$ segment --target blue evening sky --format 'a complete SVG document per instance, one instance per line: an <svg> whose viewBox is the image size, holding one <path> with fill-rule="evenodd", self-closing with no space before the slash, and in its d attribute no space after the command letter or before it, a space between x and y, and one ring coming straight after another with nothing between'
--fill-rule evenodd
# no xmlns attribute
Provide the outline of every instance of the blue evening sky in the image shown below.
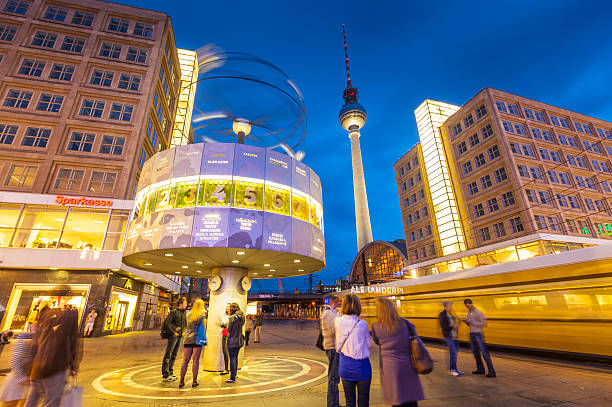
<svg viewBox="0 0 612 407"><path fill-rule="evenodd" d="M482 88L491 87L603 119L612 122L612 3L581 1L455 1L443 2L383 1L199 1L123 0L119 2L166 12L171 16L178 48L196 49L207 44L214 44L226 51L247 52L268 60L286 72L303 92L308 112L308 132L301 148L307 152L304 162L321 176L323 186L327 268L313 276L316 284L320 280L329 283L349 273L349 265L356 254L355 225L349 139L337 122L345 81L341 23L347 24L353 84L360 91L360 101L367 110L368 120L362 131L361 143L374 240L404 239L393 163L418 141L413 111L426 98L462 105ZM284 280L285 290L307 289L307 277ZM263 288L276 289L275 280L260 284Z"/></svg>

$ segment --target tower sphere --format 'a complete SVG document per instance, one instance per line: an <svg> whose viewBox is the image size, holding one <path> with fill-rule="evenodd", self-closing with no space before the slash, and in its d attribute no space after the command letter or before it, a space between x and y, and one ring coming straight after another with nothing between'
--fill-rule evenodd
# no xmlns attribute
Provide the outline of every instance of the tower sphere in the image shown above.
<svg viewBox="0 0 612 407"><path fill-rule="evenodd" d="M352 130L358 130L364 126L367 116L365 109L362 105L356 102L352 102L344 105L341 109L339 113L339 121L342 127L347 131Z"/></svg>

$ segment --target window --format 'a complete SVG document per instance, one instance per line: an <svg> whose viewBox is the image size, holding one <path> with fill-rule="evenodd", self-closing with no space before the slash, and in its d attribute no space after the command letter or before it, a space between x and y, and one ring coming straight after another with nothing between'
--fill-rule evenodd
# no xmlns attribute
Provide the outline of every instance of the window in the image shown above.
<svg viewBox="0 0 612 407"><path fill-rule="evenodd" d="M587 134L593 134L593 133L589 125L587 124L577 122L573 122L575 123L575 126L578 132L581 132Z"/></svg>
<svg viewBox="0 0 612 407"><path fill-rule="evenodd" d="M139 161L139 166L142 167L142 166L146 160L146 157L147 155L144 149L141 152L141 156ZM404 207L407 208L410 206L410 203L408 198L407 198L405 199L404 200ZM140 164L141 160L142 162L142 164Z"/></svg>
<svg viewBox="0 0 612 407"><path fill-rule="evenodd" d="M484 209L482 204L478 204L473 207L474 212L474 216L477 218L484 215L485 214Z"/></svg>
<svg viewBox="0 0 612 407"><path fill-rule="evenodd" d="M77 53L81 53L83 49L85 41L84 39L80 38L66 36L61 46L61 49L64 50Z"/></svg>
<svg viewBox="0 0 612 407"><path fill-rule="evenodd" d="M417 172L415 175L415 182L418 183L422 181L422 178L420 172Z"/></svg>
<svg viewBox="0 0 612 407"><path fill-rule="evenodd" d="M109 31L113 31L117 32L126 33L129 25L129 20L119 18L115 17L111 17L109 21L108 28Z"/></svg>
<svg viewBox="0 0 612 407"><path fill-rule="evenodd" d="M519 155L523 155L522 154L520 147L520 144L512 142L510 142L511 151L515 154Z"/></svg>
<svg viewBox="0 0 612 407"><path fill-rule="evenodd" d="M527 189L525 190L528 201L532 203L538 203L536 191L535 190Z"/></svg>
<svg viewBox="0 0 612 407"><path fill-rule="evenodd" d="M496 238L501 238L499 237L505 236L505 230L503 222L501 222L493 225L494 233Z"/></svg>
<svg viewBox="0 0 612 407"><path fill-rule="evenodd" d="M461 154L467 151L467 149L465 141L458 144L457 145L457 150L459 154Z"/></svg>
<svg viewBox="0 0 612 407"><path fill-rule="evenodd" d="M507 103L508 112L511 114L519 116L519 110L517 105L515 104L513 104Z"/></svg>
<svg viewBox="0 0 612 407"><path fill-rule="evenodd" d="M4 185L8 186L25 187L31 187L37 172L37 166L32 166L12 164L10 168L6 179Z"/></svg>
<svg viewBox="0 0 612 407"><path fill-rule="evenodd" d="M543 112L539 111L535 111L535 115L536 119L537 120L541 122L546 122L544 117Z"/></svg>
<svg viewBox="0 0 612 407"><path fill-rule="evenodd" d="M525 114L526 117L530 119L535 119L535 117L532 110L530 109L525 108L524 110Z"/></svg>
<svg viewBox="0 0 612 407"><path fill-rule="evenodd" d="M541 158L544 160L551 160L550 156L549 155L547 150L542 148L539 149L539 150Z"/></svg>
<svg viewBox="0 0 612 407"><path fill-rule="evenodd" d="M407 190L407 186L406 182L403 182L401 187L401 191L404 192Z"/></svg>
<svg viewBox="0 0 612 407"><path fill-rule="evenodd" d="M586 186L585 182L584 177L580 176L575 176L576 182L578 187L585 188Z"/></svg>
<svg viewBox="0 0 612 407"><path fill-rule="evenodd" d="M533 138L538 139L542 139L542 135L541 134L540 129L531 127L531 130Z"/></svg>
<svg viewBox="0 0 612 407"><path fill-rule="evenodd" d="M3 106L16 108L27 109L33 94L32 92L18 90L10 89L3 103Z"/></svg>
<svg viewBox="0 0 612 407"><path fill-rule="evenodd" d="M484 104L482 104L476 109L475 114L476 112L476 117L479 119L486 115L487 113L487 111Z"/></svg>
<svg viewBox="0 0 612 407"><path fill-rule="evenodd" d="M586 206L588 210L595 211L595 207L592 199L590 198L584 198L585 206Z"/></svg>
<svg viewBox="0 0 612 407"><path fill-rule="evenodd" d="M512 233L516 233L521 232L524 230L520 217L515 217L517 218L510 219L509 222Z"/></svg>
<svg viewBox="0 0 612 407"><path fill-rule="evenodd" d="M423 199L425 198L425 194L423 189L422 189L418 191L419 195L419 199Z"/></svg>
<svg viewBox="0 0 612 407"><path fill-rule="evenodd" d="M92 73L91 78L89 83L93 85L99 85L103 86L110 87L114 76L114 72L110 71L106 71L94 69Z"/></svg>
<svg viewBox="0 0 612 407"><path fill-rule="evenodd" d="M500 153L497 145L493 145L492 147L488 149L488 151L489 159L492 160L500 156Z"/></svg>
<svg viewBox="0 0 612 407"><path fill-rule="evenodd" d="M511 191L508 192L503 194L502 195L502 202L505 208L506 207L507 207L515 204L515 200L513 196L513 192Z"/></svg>
<svg viewBox="0 0 612 407"><path fill-rule="evenodd" d="M99 153L105 154L120 155L123 153L123 149L125 142L125 137L109 136L105 135L102 139L102 142L99 149Z"/></svg>
<svg viewBox="0 0 612 407"><path fill-rule="evenodd" d="M112 193L114 186L116 177L115 173L97 171L93 171L90 181L88 189L89 192L108 193Z"/></svg>
<svg viewBox="0 0 612 407"><path fill-rule="evenodd" d="M417 210L414 214L414 220L416 221L420 220L420 211Z"/></svg>
<svg viewBox="0 0 612 407"><path fill-rule="evenodd" d="M56 79L66 81L71 81L75 68L74 66L55 63L53 66L49 74L49 79Z"/></svg>
<svg viewBox="0 0 612 407"><path fill-rule="evenodd" d="M156 130L154 126L151 118L149 118L148 123L146 129L147 138L149 139L152 145L154 151L157 151L158 145L158 136Z"/></svg>
<svg viewBox="0 0 612 407"><path fill-rule="evenodd" d="M414 180L415 179L412 178L408 179L408 185L411 187L415 186L414 185ZM406 185L406 183L403 184Z"/></svg>
<svg viewBox="0 0 612 407"><path fill-rule="evenodd" d="M121 49L122 51L122 46L117 44L105 43L103 43L101 48L100 51L99 56L104 57L110 58L117 59L120 57Z"/></svg>
<svg viewBox="0 0 612 407"><path fill-rule="evenodd" d="M607 163L606 161L591 160L593 167L596 171L605 172L610 172L610 168ZM578 165L584 168L586 168L583 161L583 165ZM580 157L576 157L577 159L579 158L583 159Z"/></svg>
<svg viewBox="0 0 612 407"><path fill-rule="evenodd" d="M421 213L422 217L427 217L428 215L428 211L427 207L423 207L421 210Z"/></svg>
<svg viewBox="0 0 612 407"><path fill-rule="evenodd" d="M591 141L586 140L582 140L582 143L585 148L585 150L589 150L601 154L602 152L599 146L599 143L589 142Z"/></svg>
<svg viewBox="0 0 612 407"><path fill-rule="evenodd" d="M467 174L471 172L472 170L472 166L471 161L466 161L468 162L463 163L463 166L462 164L464 174Z"/></svg>
<svg viewBox="0 0 612 407"><path fill-rule="evenodd" d="M547 130L542 130L542 134L543 138L545 141L554 142L553 138L552 137L551 132Z"/></svg>
<svg viewBox="0 0 612 407"><path fill-rule="evenodd" d="M478 187L476 182L471 182L473 183L468 184L468 189L469 195L473 195L477 193L478 193Z"/></svg>
<svg viewBox="0 0 612 407"><path fill-rule="evenodd" d="M552 170L548 170L550 171L547 171L548 177L551 182L558 183L559 181L556 171Z"/></svg>
<svg viewBox="0 0 612 407"><path fill-rule="evenodd" d="M40 128L28 127L24 136L21 143L22 146L28 146L44 148L46 147L51 134L51 129L46 129Z"/></svg>
<svg viewBox="0 0 612 407"><path fill-rule="evenodd" d="M13 26L4 25L0 25L0 40L5 41L11 41L13 40L17 30L17 28Z"/></svg>
<svg viewBox="0 0 612 407"><path fill-rule="evenodd" d="M462 132L462 128L460 123L458 123L458 124L454 126L452 132L453 130L453 135L456 136Z"/></svg>
<svg viewBox="0 0 612 407"><path fill-rule="evenodd" d="M485 127L481 128L481 130L482 138L485 139L493 135L493 130L490 124L487 124Z"/></svg>
<svg viewBox="0 0 612 407"><path fill-rule="evenodd" d="M89 27L92 26L93 18L94 20L94 15L90 13L79 11L75 11L71 22L72 24L81 25Z"/></svg>
<svg viewBox="0 0 612 407"><path fill-rule="evenodd" d="M496 182L499 183L507 179L507 175L506 171L504 167L498 168L500 169L495 170L494 175Z"/></svg>
<svg viewBox="0 0 612 407"><path fill-rule="evenodd" d="M560 162L561 161L560 156L556 151L550 151L550 154L552 161L556 162Z"/></svg>
<svg viewBox="0 0 612 407"><path fill-rule="evenodd" d="M31 3L27 1L21 0L8 0L3 10L4 11L19 14L25 15Z"/></svg>
<svg viewBox="0 0 612 407"><path fill-rule="evenodd" d="M546 191L538 191L538 196L539 194L540 201L542 204L546 204L548 205L552 204L551 198L549 193Z"/></svg>
<svg viewBox="0 0 612 407"><path fill-rule="evenodd" d="M488 175L485 176L480 178L481 183L483 190L492 186L492 182L490 176Z"/></svg>
<svg viewBox="0 0 612 407"><path fill-rule="evenodd" d="M534 217L536 221L537 229L548 229L546 222L546 220L544 216L536 215L534 215Z"/></svg>
<svg viewBox="0 0 612 407"><path fill-rule="evenodd" d="M595 205L598 211L599 212L603 212L605 210L604 203L602 200L595 200Z"/></svg>
<svg viewBox="0 0 612 407"><path fill-rule="evenodd" d="M14 125L0 124L0 144L12 144L14 140L18 128L19 127Z"/></svg>
<svg viewBox="0 0 612 407"><path fill-rule="evenodd" d="M93 144L95 140L95 134L90 134L79 132L73 132L67 147L67 150L73 151L90 152L92 151Z"/></svg>
<svg viewBox="0 0 612 407"><path fill-rule="evenodd" d="M532 149L531 146L522 144L521 146L522 148L523 154L530 157L535 158L535 154Z"/></svg>
<svg viewBox="0 0 612 407"><path fill-rule="evenodd" d="M145 63L146 61L148 51L145 49L141 48L129 47L128 50L126 57L126 60L141 63Z"/></svg>
<svg viewBox="0 0 612 407"><path fill-rule="evenodd" d="M486 201L488 212L491 213L498 210L499 208L498 201L497 203L497 198L493 198Z"/></svg>
<svg viewBox="0 0 612 407"><path fill-rule="evenodd" d="M41 94L38 102L36 106L36 110L41 111L53 112L56 113L60 111L64 98L64 96L47 94Z"/></svg>
<svg viewBox="0 0 612 407"><path fill-rule="evenodd" d="M68 11L67 9L62 8L53 6L49 6L44 16L45 19L48 19L62 22L65 21Z"/></svg>
<svg viewBox="0 0 612 407"><path fill-rule="evenodd" d="M559 172L559 178L562 184L569 185L570 185L569 177L568 177L567 173L561 172Z"/></svg>
<svg viewBox="0 0 612 407"><path fill-rule="evenodd" d="M547 217L548 221L548 224L551 230L558 231L562 230L560 228L559 221L557 216L549 216Z"/></svg>
<svg viewBox="0 0 612 407"><path fill-rule="evenodd" d="M490 240L491 238L488 226L479 230L481 243L482 242L484 242Z"/></svg>
<svg viewBox="0 0 612 407"><path fill-rule="evenodd" d="M567 129L569 129L570 128L568 122L568 120L564 118L559 118L559 122L561 126Z"/></svg>
<svg viewBox="0 0 612 407"><path fill-rule="evenodd" d="M481 152L481 154L477 155L474 159L477 168L485 164L485 161L484 156Z"/></svg>
<svg viewBox="0 0 612 407"><path fill-rule="evenodd" d="M566 196L563 194L557 193L559 194L556 194L558 204L562 207L568 207Z"/></svg>
<svg viewBox="0 0 612 407"><path fill-rule="evenodd" d="M101 118L105 105L105 101L97 101L88 99L84 99L80 108L79 115L84 116L99 118Z"/></svg>
<svg viewBox="0 0 612 407"><path fill-rule="evenodd" d="M543 180L543 176L541 172L540 168L536 167L530 167L530 172L533 179L539 180Z"/></svg>
<svg viewBox="0 0 612 407"><path fill-rule="evenodd" d="M559 120L557 116L551 115L550 114L550 118L552 123L553 124L557 126L560 126Z"/></svg>
<svg viewBox="0 0 612 407"><path fill-rule="evenodd" d="M413 219L412 214L408 214L407 217L407 222L408 224L412 224L413 223Z"/></svg>
<svg viewBox="0 0 612 407"><path fill-rule="evenodd" d="M567 197L570 207L577 209L581 207L580 206L579 204L576 196L568 195Z"/></svg>
<svg viewBox="0 0 612 407"><path fill-rule="evenodd" d="M479 142L478 134L476 133L475 133L471 136L469 136L469 140L471 147L472 147L476 146Z"/></svg>
<svg viewBox="0 0 612 407"><path fill-rule="evenodd" d="M470 114L468 114L464 120L465 128L468 128L470 126L474 123L473 116Z"/></svg>
<svg viewBox="0 0 612 407"><path fill-rule="evenodd" d="M528 167L524 165L518 164L517 167L520 176L523 177L529 177Z"/></svg>
<svg viewBox="0 0 612 407"><path fill-rule="evenodd" d="M603 190L606 192L612 192L612 190L611 185L607 182L609 181L600 181L600 185L601 185Z"/></svg>
<svg viewBox="0 0 612 407"><path fill-rule="evenodd" d="M133 109L133 105L121 104L117 103L113 103L111 109L109 117L111 119L125 121L130 121L132 116Z"/></svg>
<svg viewBox="0 0 612 407"><path fill-rule="evenodd" d="M514 129L512 123L504 120L503 122L502 120L503 126L505 131L510 133L514 133Z"/></svg>
<svg viewBox="0 0 612 407"><path fill-rule="evenodd" d="M137 22L134 29L133 33L134 35L146 37L151 38L153 35L153 25Z"/></svg>
<svg viewBox="0 0 612 407"><path fill-rule="evenodd" d="M121 74L118 84L118 88L123 89L137 91L139 90L139 86L141 81L141 77L137 75Z"/></svg>
<svg viewBox="0 0 612 407"><path fill-rule="evenodd" d="M507 113L507 111L506 106L504 102L496 101L496 104L497 110L502 112Z"/></svg>
<svg viewBox="0 0 612 407"><path fill-rule="evenodd" d="M575 166L577 165L576 163L575 156L570 154L568 154L566 155L567 161L568 163Z"/></svg>
<svg viewBox="0 0 612 407"><path fill-rule="evenodd" d="M611 139L610 138L610 131L605 129L597 128L597 131L600 137L605 138Z"/></svg>
<svg viewBox="0 0 612 407"><path fill-rule="evenodd" d="M160 123L163 123L164 121L163 107L158 94L156 90L154 93L153 101L153 105Z"/></svg>
<svg viewBox="0 0 612 407"><path fill-rule="evenodd" d="M422 258L427 256L427 252L425 247L421 247L423 248L420 248L420 254Z"/></svg>
<svg viewBox="0 0 612 407"><path fill-rule="evenodd" d="M32 41L32 45L50 48L53 48L57 39L57 35L53 33L37 31Z"/></svg>
<svg viewBox="0 0 612 407"><path fill-rule="evenodd" d="M575 159L578 166L583 168L587 168L586 165L586 164L583 158L579 156L576 156Z"/></svg>
<svg viewBox="0 0 612 407"><path fill-rule="evenodd" d="M21 75L25 75L29 76L40 77L46 65L46 62L28 59L24 59L17 73Z"/></svg>
<svg viewBox="0 0 612 407"><path fill-rule="evenodd" d="M79 191L84 174L84 170L68 169L60 169L58 175L54 184L54 189L75 191Z"/></svg>

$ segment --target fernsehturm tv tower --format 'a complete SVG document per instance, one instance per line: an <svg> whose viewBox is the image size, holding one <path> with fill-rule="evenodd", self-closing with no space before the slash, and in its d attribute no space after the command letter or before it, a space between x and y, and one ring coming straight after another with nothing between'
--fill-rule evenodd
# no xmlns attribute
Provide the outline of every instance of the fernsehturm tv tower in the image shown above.
<svg viewBox="0 0 612 407"><path fill-rule="evenodd" d="M349 62L345 28L344 23L342 27L343 31L347 83L344 91L343 96L345 102L339 113L339 121L342 127L347 130L351 145L351 151L353 175L354 195L356 222L357 242L358 250L360 250L367 244L373 241L367 197L360 145L360 129L365 123L367 117L365 109L362 105L357 102L358 98L358 90L352 86L349 67Z"/></svg>

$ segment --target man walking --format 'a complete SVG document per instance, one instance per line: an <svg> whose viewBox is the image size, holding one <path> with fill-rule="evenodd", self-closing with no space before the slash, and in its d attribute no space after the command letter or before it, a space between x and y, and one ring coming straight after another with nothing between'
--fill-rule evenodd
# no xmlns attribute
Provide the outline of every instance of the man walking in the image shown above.
<svg viewBox="0 0 612 407"><path fill-rule="evenodd" d="M181 342L183 333L187 325L185 311L188 302L184 296L179 301L177 308L170 312L164 321L161 334L162 338L168 341L162 364L162 369L163 381L167 382L177 380L177 377L173 373L173 368L175 361Z"/></svg>
<svg viewBox="0 0 612 407"><path fill-rule="evenodd" d="M263 323L263 315L261 310L258 310L256 316L255 321L254 342L254 343L258 343L261 342L261 331Z"/></svg>
<svg viewBox="0 0 612 407"><path fill-rule="evenodd" d="M341 302L339 297L332 295L330 298L330 304L324 306L324 310L320 318L320 324L323 337L323 344L328 360L328 378L327 401L327 407L339 407L339 394L338 385L340 380L338 373L339 355L335 348L335 320L337 317L337 309Z"/></svg>
<svg viewBox="0 0 612 407"><path fill-rule="evenodd" d="M452 309L452 303L448 301L444 301L443 304L444 309L439 313L439 321L445 341L447 344L449 351L449 371L452 376L462 376L464 373L457 369L457 362L458 344L457 337L459 320Z"/></svg>
<svg viewBox="0 0 612 407"><path fill-rule="evenodd" d="M483 334L483 327L487 326L486 318L484 314L474 306L471 299L465 299L464 304L468 309L468 313L466 318L464 321L470 328L470 338L472 350L476 361L477 369L471 373L476 374L484 374L485 370L481 356L481 352L488 369L486 376L492 378L496 377L496 373L489 353L485 344Z"/></svg>

